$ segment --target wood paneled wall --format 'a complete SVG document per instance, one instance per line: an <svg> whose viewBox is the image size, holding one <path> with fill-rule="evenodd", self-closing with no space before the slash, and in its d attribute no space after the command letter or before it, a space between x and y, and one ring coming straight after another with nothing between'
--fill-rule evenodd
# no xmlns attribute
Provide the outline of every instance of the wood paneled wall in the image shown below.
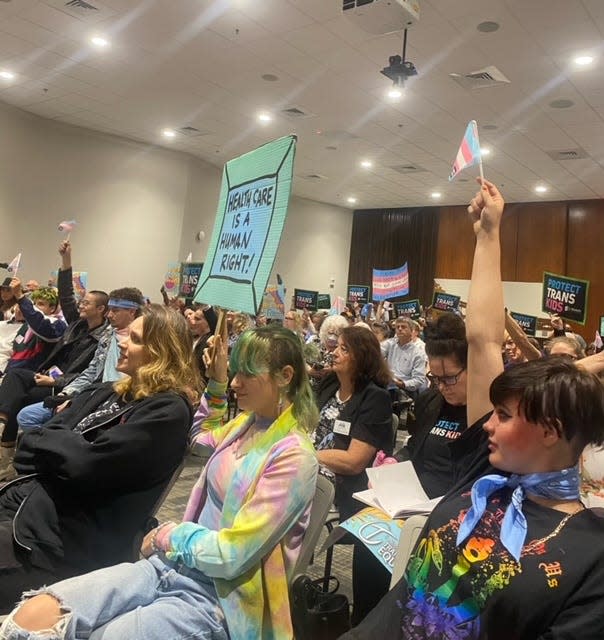
<svg viewBox="0 0 604 640"><path fill-rule="evenodd" d="M602 248L604 237L604 201L599 200L577 202L559 202L507 204L502 225L502 276L504 280L515 282L541 282L544 270L590 281L587 322L585 326L575 325L574 329L590 342L599 326L599 317L604 314L604 260ZM434 277L461 279L470 279L474 242L474 237L465 207L441 207L435 271Z"/></svg>

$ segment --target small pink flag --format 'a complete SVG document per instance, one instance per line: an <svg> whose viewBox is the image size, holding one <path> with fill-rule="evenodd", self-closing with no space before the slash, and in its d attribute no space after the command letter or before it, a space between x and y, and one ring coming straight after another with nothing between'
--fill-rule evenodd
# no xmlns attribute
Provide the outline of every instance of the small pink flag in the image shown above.
<svg viewBox="0 0 604 640"><path fill-rule="evenodd" d="M594 342L596 349L601 350L604 345L604 343L600 334L598 330L595 333L595 338Z"/></svg>
<svg viewBox="0 0 604 640"><path fill-rule="evenodd" d="M58 226L58 231L66 233L70 233L75 227L77 223L75 220L68 220L70 221L65 220L67 221L62 221Z"/></svg>

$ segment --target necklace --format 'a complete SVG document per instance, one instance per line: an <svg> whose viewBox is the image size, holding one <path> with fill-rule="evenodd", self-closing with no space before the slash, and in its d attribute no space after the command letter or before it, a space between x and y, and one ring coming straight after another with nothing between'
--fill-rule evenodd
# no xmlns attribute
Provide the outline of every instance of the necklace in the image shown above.
<svg viewBox="0 0 604 640"><path fill-rule="evenodd" d="M536 540L532 541L528 544L523 546L522 555L524 555L536 551L540 548L549 540L559 534L571 517L572 517L585 508L581 502L575 510L565 515L555 529L546 536Z"/></svg>
<svg viewBox="0 0 604 640"><path fill-rule="evenodd" d="M336 390L336 398L339 403L344 404L349 401L352 396L352 392L350 393L344 398L341 397L341 389Z"/></svg>

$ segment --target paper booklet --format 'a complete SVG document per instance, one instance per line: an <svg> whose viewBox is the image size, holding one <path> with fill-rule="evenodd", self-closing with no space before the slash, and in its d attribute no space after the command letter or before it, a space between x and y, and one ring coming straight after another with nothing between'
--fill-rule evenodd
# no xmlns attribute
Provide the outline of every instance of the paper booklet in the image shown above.
<svg viewBox="0 0 604 640"><path fill-rule="evenodd" d="M416 514L426 514L430 513L443 496L441 496L430 500L423 489L411 462L406 460L405 462L366 469L371 489L354 493L354 498L370 506L378 508L393 518L398 518Z"/></svg>

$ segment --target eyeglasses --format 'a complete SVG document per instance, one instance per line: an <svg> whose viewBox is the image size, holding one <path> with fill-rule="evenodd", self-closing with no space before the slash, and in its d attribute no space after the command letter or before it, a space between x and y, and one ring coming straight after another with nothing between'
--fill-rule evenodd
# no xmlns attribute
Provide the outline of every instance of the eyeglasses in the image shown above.
<svg viewBox="0 0 604 640"><path fill-rule="evenodd" d="M438 376L428 372L427 376L426 376L432 385L437 386L442 383L445 386L451 386L456 385L461 375L465 370L464 366L460 371L455 374L442 376Z"/></svg>

